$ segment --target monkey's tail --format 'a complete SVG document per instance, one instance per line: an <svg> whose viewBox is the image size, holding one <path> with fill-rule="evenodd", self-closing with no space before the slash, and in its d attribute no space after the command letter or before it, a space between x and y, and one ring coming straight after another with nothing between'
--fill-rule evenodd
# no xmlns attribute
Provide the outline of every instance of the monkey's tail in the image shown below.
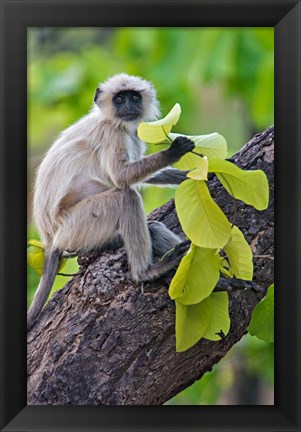
<svg viewBox="0 0 301 432"><path fill-rule="evenodd" d="M29 331L35 322L42 310L44 305L46 302L52 287L57 271L59 265L59 261L61 253L58 249L50 249L45 251L45 258L43 270L43 274L31 305L27 314L27 331Z"/></svg>

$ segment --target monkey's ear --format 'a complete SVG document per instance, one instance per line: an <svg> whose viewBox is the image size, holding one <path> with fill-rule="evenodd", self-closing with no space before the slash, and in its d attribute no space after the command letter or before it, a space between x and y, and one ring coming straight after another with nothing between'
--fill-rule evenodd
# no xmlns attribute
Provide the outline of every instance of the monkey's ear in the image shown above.
<svg viewBox="0 0 301 432"><path fill-rule="evenodd" d="M101 90L98 88L96 88L94 99L94 101L96 104L98 99L100 92L101 94Z"/></svg>

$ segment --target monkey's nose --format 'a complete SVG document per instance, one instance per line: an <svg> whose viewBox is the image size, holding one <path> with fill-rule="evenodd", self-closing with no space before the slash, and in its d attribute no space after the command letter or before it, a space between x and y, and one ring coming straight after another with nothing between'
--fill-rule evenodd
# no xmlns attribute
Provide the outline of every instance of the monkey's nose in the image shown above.
<svg viewBox="0 0 301 432"><path fill-rule="evenodd" d="M130 100L126 99L125 105L125 109L130 110L132 109L132 105Z"/></svg>

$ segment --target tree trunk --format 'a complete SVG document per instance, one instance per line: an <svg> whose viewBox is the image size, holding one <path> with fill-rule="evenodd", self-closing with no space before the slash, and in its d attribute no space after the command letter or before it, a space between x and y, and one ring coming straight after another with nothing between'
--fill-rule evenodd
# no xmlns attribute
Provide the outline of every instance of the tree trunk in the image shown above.
<svg viewBox="0 0 301 432"><path fill-rule="evenodd" d="M229 334L218 342L213 342L202 339L195 346L183 353L176 353L174 328L175 320L174 302L169 299L167 281L162 279L141 286L133 283L127 275L127 262L124 249L113 252L105 252L99 256L87 255L79 256L80 273L71 279L63 289L55 293L45 308L38 321L28 334L28 404L75 405L156 405L163 403L201 377L212 368L245 333L254 307L263 295L252 290L234 291L229 294L230 304L231 328ZM257 135L234 156L235 163L245 169L262 169L268 176L270 188L270 205L266 211L258 211L237 200L235 222L242 230L254 253L254 281L265 289L273 282L273 269L274 229L273 217L274 189L274 129L272 127ZM174 202L170 201L150 215L149 219L161 221L176 233L182 233L175 213ZM233 200L214 177L208 183L213 197L233 222Z"/></svg>

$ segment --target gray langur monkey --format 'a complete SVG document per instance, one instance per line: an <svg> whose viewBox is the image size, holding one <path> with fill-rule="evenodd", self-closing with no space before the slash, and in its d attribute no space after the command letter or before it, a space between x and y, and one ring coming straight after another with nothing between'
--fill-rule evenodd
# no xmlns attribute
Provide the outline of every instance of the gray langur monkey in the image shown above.
<svg viewBox="0 0 301 432"><path fill-rule="evenodd" d="M31 328L43 308L52 286L57 270L62 251L79 252L104 249L121 238L125 247L132 279L136 282L156 279L177 265L187 248L181 247L181 240L161 223L157 222L147 223L141 197L137 190L140 183L161 184L179 184L187 178L186 173L167 166L176 162L185 154L194 148L194 142L184 137L179 137L174 140L168 149L143 157L146 145L137 137L137 128L140 122L154 120L160 115L155 91L151 83L140 78L122 73L110 78L96 89L93 108L88 114L65 130L61 134L49 150L38 169L36 178L33 210L35 222L45 248L45 260L42 278L27 316L27 329ZM152 265L153 251L161 256L174 247L176 249L166 258Z"/></svg>

